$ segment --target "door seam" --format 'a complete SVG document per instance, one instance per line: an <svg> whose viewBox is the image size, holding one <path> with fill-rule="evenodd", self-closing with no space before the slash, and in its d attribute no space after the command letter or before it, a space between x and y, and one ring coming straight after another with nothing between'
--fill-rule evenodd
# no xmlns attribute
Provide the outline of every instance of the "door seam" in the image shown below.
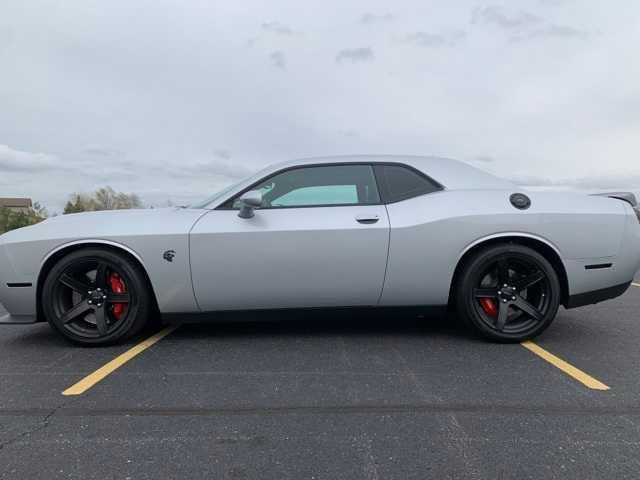
<svg viewBox="0 0 640 480"><path fill-rule="evenodd" d="M377 306L380 306L383 295L386 285L389 263L390 256L391 236L391 219L388 210L387 205L384 205L385 211L387 216L388 228L388 235L387 254L386 258L384 275L381 289L377 303Z"/></svg>

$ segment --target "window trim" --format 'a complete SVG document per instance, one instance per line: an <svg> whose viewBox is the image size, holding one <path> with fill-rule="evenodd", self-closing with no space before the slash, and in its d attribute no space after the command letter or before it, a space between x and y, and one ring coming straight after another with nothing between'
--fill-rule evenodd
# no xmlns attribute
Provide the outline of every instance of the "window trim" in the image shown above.
<svg viewBox="0 0 640 480"><path fill-rule="evenodd" d="M379 162L372 165L375 174L379 192L383 204L388 205L397 203L422 196L437 193L445 190L445 188L442 184L423 172L414 167L413 166L398 162ZM435 187L434 191L420 193L418 194L405 195L400 198L393 201L389 199L386 182L379 175L375 166L392 166L404 168L416 174L429 182Z"/></svg>
<svg viewBox="0 0 640 480"><path fill-rule="evenodd" d="M232 207L225 207L225 205L236 200L245 193L253 189L260 184L277 175L293 170L304 168L365 165L370 167L372 172L380 200L379 202L363 204L362 203L332 204L303 205L299 206L280 206L261 208L257 210L277 210L299 208L322 208L345 207L360 207L391 204L395 203L419 196L432 194L446 189L441 183L414 167L400 162L372 162L362 161L360 162L348 162L318 163L299 165L294 165L283 168L267 175L246 187L239 192L224 200L216 207L212 210L235 211L240 210ZM381 188L382 182L376 171L376 166L386 166L400 166L408 169L434 184L438 189L435 191L393 201L389 201L386 197L386 191Z"/></svg>

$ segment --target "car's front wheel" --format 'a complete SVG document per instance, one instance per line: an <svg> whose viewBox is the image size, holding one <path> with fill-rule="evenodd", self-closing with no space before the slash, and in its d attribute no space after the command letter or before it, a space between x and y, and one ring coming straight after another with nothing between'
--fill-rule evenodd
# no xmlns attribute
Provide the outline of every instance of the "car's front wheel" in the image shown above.
<svg viewBox="0 0 640 480"><path fill-rule="evenodd" d="M456 302L458 314L475 330L486 338L501 342L518 342L532 338L538 335L548 327L557 315L561 298L561 289L558 275L549 261L533 249L521 245L504 244L493 246L478 252L466 262L459 275L456 290Z"/></svg>
<svg viewBox="0 0 640 480"><path fill-rule="evenodd" d="M48 273L42 289L42 310L50 325L69 340L84 346L94 346L112 344L125 339L137 333L146 323L149 315L151 300L145 277L139 266L125 256L107 249L92 248L75 251L59 260Z"/></svg>

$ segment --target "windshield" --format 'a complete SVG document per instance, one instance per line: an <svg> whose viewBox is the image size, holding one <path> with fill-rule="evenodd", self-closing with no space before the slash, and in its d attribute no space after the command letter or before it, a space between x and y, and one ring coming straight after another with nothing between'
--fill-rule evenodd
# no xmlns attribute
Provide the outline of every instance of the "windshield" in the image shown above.
<svg viewBox="0 0 640 480"><path fill-rule="evenodd" d="M236 182L202 201L195 204L190 205L189 208L197 209L201 209L205 208L228 193L230 192L243 182Z"/></svg>

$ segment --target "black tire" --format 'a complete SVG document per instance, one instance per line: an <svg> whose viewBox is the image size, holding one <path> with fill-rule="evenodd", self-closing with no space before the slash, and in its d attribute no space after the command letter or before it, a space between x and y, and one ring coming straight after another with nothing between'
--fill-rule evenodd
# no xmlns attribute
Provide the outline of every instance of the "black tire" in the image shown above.
<svg viewBox="0 0 640 480"><path fill-rule="evenodd" d="M49 272L43 285L41 300L43 313L52 328L74 343L84 346L101 346L113 344L123 341L139 332L146 324L151 311L151 294L145 274L138 265L123 255L107 249L87 248L73 252L59 260Z"/></svg>
<svg viewBox="0 0 640 480"><path fill-rule="evenodd" d="M498 244L479 251L466 261L457 278L455 289L455 299L458 314L469 327L482 336L493 341L505 343L514 343L534 338L548 328L557 315L561 299L561 288L558 274L548 260L531 248L514 244Z"/></svg>

